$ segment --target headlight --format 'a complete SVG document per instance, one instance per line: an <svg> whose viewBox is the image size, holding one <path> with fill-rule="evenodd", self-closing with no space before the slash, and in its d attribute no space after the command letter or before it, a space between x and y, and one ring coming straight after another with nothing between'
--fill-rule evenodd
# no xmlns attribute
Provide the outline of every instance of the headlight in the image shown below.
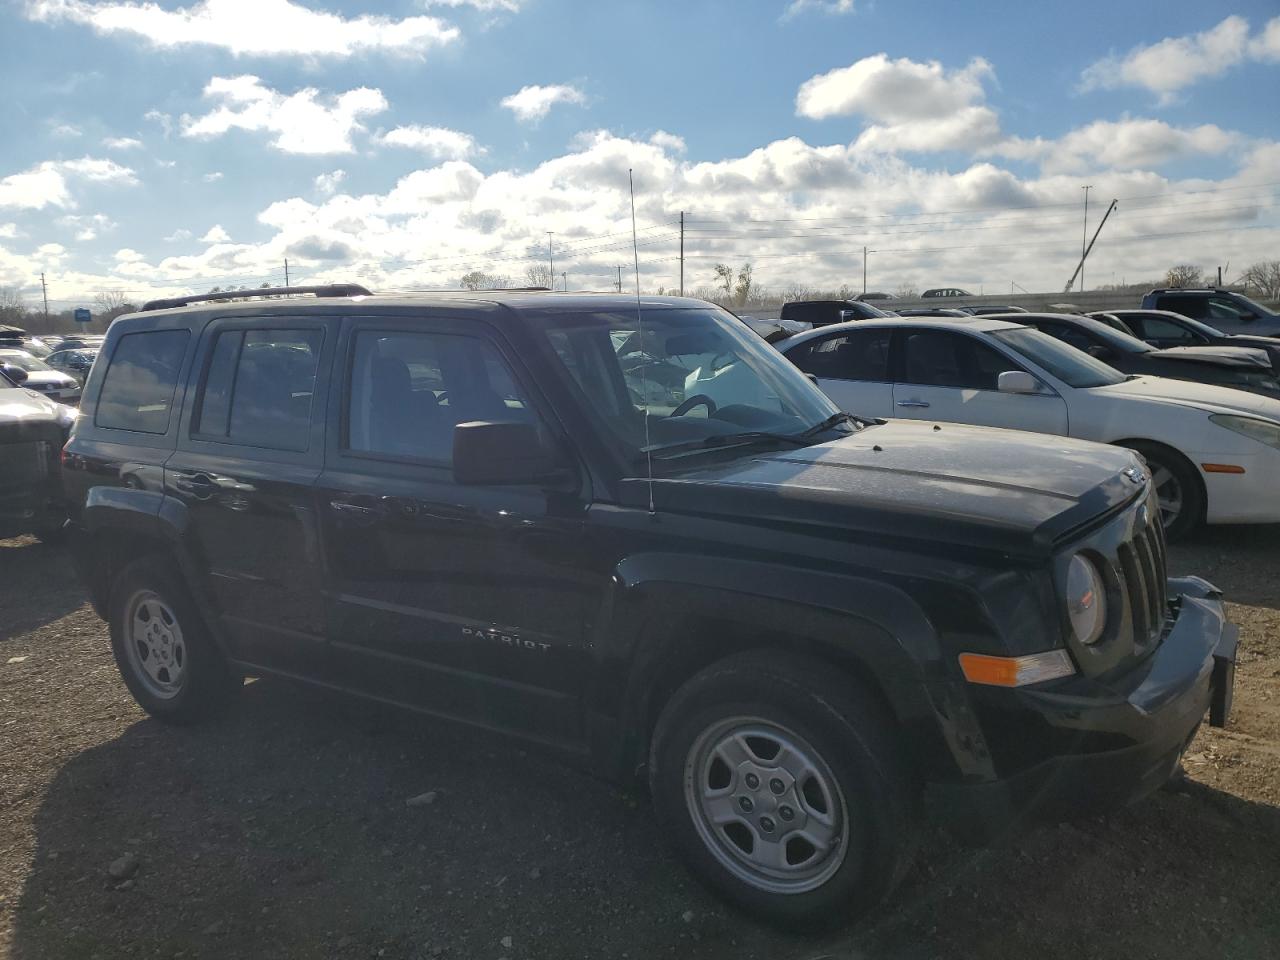
<svg viewBox="0 0 1280 960"><path fill-rule="evenodd" d="M1093 645L1101 638L1106 622L1106 608L1105 585L1096 564L1077 553L1070 561L1067 577L1066 598L1068 613L1074 635L1084 645Z"/></svg>
<svg viewBox="0 0 1280 960"><path fill-rule="evenodd" d="M1280 450L1280 423L1251 417L1220 414L1210 415L1210 421L1219 426Z"/></svg>

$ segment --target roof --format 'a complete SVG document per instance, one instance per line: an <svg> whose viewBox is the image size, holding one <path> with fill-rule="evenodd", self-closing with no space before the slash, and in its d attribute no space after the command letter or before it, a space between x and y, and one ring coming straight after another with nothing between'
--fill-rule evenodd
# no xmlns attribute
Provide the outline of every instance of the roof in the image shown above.
<svg viewBox="0 0 1280 960"><path fill-rule="evenodd" d="M953 330L962 329L984 334L1016 329L1026 326L1019 319L1024 315L1018 314L1005 319L988 316L962 317L928 317L912 318L894 317L878 318L850 321L822 326L793 336L778 344L779 349L784 352L792 346L815 338L842 332L851 332L864 329L895 328Z"/></svg>

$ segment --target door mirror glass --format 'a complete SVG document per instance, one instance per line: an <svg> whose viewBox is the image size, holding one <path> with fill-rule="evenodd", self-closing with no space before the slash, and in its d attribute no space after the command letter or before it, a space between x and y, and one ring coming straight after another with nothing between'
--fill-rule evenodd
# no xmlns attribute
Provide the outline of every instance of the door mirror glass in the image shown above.
<svg viewBox="0 0 1280 960"><path fill-rule="evenodd" d="M517 421L474 421L458 424L453 431L453 472L456 483L470 485L500 485L537 484L554 478L560 465L555 455L542 440L536 427L531 424Z"/></svg>
<svg viewBox="0 0 1280 960"><path fill-rule="evenodd" d="M1088 347L1087 352L1092 356L1098 359L1107 360L1112 354L1110 349L1104 346L1098 345Z"/></svg>
<svg viewBox="0 0 1280 960"><path fill-rule="evenodd" d="M1005 371L998 374L998 391L1019 394L1033 394L1041 392L1041 385L1039 380L1030 373L1023 371Z"/></svg>
<svg viewBox="0 0 1280 960"><path fill-rule="evenodd" d="M845 309L838 312L839 322L845 322L855 320L856 318L854 311Z"/></svg>
<svg viewBox="0 0 1280 960"><path fill-rule="evenodd" d="M15 365L9 364L0 364L0 373L2 373L12 381L17 384L21 384L26 382L28 378L27 371Z"/></svg>

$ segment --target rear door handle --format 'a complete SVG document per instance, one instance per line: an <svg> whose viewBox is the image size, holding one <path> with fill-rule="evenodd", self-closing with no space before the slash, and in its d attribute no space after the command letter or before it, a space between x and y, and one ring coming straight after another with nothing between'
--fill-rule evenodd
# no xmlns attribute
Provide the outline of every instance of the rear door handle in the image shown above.
<svg viewBox="0 0 1280 960"><path fill-rule="evenodd" d="M897 401L897 406L901 407L916 408L927 408L931 405L929 402L917 400L903 400L901 401Z"/></svg>

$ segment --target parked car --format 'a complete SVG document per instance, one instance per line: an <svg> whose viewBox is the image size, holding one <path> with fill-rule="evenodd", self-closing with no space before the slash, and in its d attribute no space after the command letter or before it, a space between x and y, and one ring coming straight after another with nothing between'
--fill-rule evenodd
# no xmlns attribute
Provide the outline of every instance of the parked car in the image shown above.
<svg viewBox="0 0 1280 960"><path fill-rule="evenodd" d="M890 315L869 303L850 300L812 300L810 301L794 301L783 304L780 313L780 319L805 323L815 327L851 320L871 318L880 318Z"/></svg>
<svg viewBox="0 0 1280 960"><path fill-rule="evenodd" d="M964 318L972 315L961 309L935 307L937 308L905 308L893 310L893 315L904 317L953 317Z"/></svg>
<svg viewBox="0 0 1280 960"><path fill-rule="evenodd" d="M974 296L970 292L959 288L932 288L924 291L921 295L922 298L934 298L967 297Z"/></svg>
<svg viewBox="0 0 1280 960"><path fill-rule="evenodd" d="M79 384L83 384L99 352L97 348L84 347L86 348L57 350L44 359L44 363L53 369L74 377Z"/></svg>
<svg viewBox="0 0 1280 960"><path fill-rule="evenodd" d="M775 343L785 339L797 333L812 329L812 324L793 320L771 319L764 319L745 315L738 318L769 343Z"/></svg>
<svg viewBox="0 0 1280 960"><path fill-rule="evenodd" d="M1013 305L1002 305L983 304L979 305L966 305L959 309L969 315L991 315L1017 313L1029 313L1027 309Z"/></svg>
<svg viewBox="0 0 1280 960"><path fill-rule="evenodd" d="M852 299L859 302L887 300L897 299L893 295L882 292L865 292L856 296Z"/></svg>
<svg viewBox="0 0 1280 960"><path fill-rule="evenodd" d="M1255 349L1228 347L1182 347L1158 349L1097 319L1077 315L1028 313L1008 316L1015 322L1031 326L1087 352L1123 373L1168 377L1234 388L1280 399L1280 380L1266 353Z"/></svg>
<svg viewBox="0 0 1280 960"><path fill-rule="evenodd" d="M26 388L41 393L50 399L64 403L78 403L81 395L81 385L74 377L54 369L24 350L0 349L0 364L23 370L27 375L24 384Z"/></svg>
<svg viewBox="0 0 1280 960"><path fill-rule="evenodd" d="M833 925L874 907L905 872L926 790L954 822L1001 832L1014 820L1075 816L1139 798L1163 784L1201 720L1226 722L1236 638L1217 591L1199 579L1167 580L1154 483L1130 450L982 428L864 420L841 413L810 381L727 312L693 299L604 295L517 292L347 299L343 286L312 298L226 303L193 298L115 320L65 455L73 556L96 608L109 622L114 657L137 702L161 721L192 722L226 705L246 674L283 674L526 737L624 783L645 777L666 834L697 874L751 914L795 925ZM684 401L651 403L643 365L627 369L620 354L638 343L655 361L690 367ZM722 405L694 387L733 395Z"/></svg>
<svg viewBox="0 0 1280 960"><path fill-rule="evenodd" d="M39 359L48 355L53 349L41 338L23 334L19 335L8 335L0 334L0 350L21 350Z"/></svg>
<svg viewBox="0 0 1280 960"><path fill-rule="evenodd" d="M975 318L963 320L868 321L799 335L780 345L781 352L816 381L840 408L859 415L968 423L1080 438L1128 447L1140 453L1151 467L1157 488L1161 518L1170 537L1182 537L1203 523L1280 522L1280 416L1280 402L1237 390L1151 376L1130 376L1018 320ZM1021 474L1014 455L1000 458L1014 476Z"/></svg>
<svg viewBox="0 0 1280 960"><path fill-rule="evenodd" d="M1280 315L1258 303L1241 293L1219 288L1190 289L1186 288L1156 288L1144 295L1141 304L1142 309L1168 311L1211 324L1224 333L1280 336Z"/></svg>
<svg viewBox="0 0 1280 960"><path fill-rule="evenodd" d="M0 539L28 533L47 539L57 537L65 519L60 482L59 456L76 412L24 387L25 372L19 368L0 366Z"/></svg>
<svg viewBox="0 0 1280 960"><path fill-rule="evenodd" d="M1120 322L1125 330L1145 342L1158 348L1185 346L1224 346L1257 349L1267 353L1273 369L1280 370L1280 338L1226 333L1208 324L1169 311L1121 309L1087 315L1106 323L1105 317L1110 317Z"/></svg>

